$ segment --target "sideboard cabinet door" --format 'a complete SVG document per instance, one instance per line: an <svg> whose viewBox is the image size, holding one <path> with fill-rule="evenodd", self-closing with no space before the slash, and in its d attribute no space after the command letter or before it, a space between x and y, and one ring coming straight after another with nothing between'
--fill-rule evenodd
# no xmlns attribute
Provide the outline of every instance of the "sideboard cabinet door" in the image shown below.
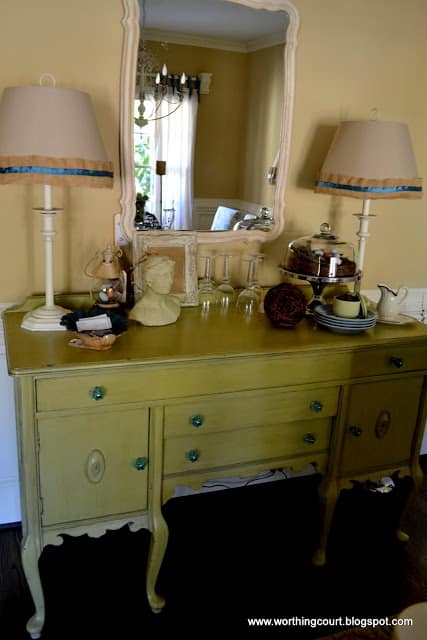
<svg viewBox="0 0 427 640"><path fill-rule="evenodd" d="M105 411L59 415L43 415L38 417L40 483L43 508L42 521L44 526L145 510L147 506L148 425L148 409L134 408L120 411Z"/></svg>
<svg viewBox="0 0 427 640"><path fill-rule="evenodd" d="M410 377L379 382L371 382L352 385L345 428L345 435L340 470L342 474L372 468L392 465L410 460L412 443L414 436L423 381L423 377Z"/></svg>

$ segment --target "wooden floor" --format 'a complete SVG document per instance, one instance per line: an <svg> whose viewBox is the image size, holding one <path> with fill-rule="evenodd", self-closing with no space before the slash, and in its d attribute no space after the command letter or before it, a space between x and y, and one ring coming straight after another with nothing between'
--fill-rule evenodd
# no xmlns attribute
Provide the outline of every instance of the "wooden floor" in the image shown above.
<svg viewBox="0 0 427 640"><path fill-rule="evenodd" d="M407 530L412 536L407 544L399 543L393 535L399 507L409 489L409 482L402 481L392 494L380 495L358 488L341 493L331 534L327 566L319 569L311 565L311 555L316 545L318 526L317 475L261 485L170 500L163 509L170 528L170 542L157 589L167 597L166 609L159 615L151 614L144 593L144 569L148 550L149 532L130 533L126 527L97 539L65 537L63 546L45 548L40 561L40 570L46 598L46 622L42 638L48 640L99 638L171 638L180 635L197 638L228 635L235 637L278 636L273 630L248 628L247 617L366 617L391 615L418 601L427 600L427 478L407 518ZM0 640L23 640L27 638L25 624L32 611L32 604L22 571L19 552L20 527L0 529ZM315 629L300 626L280 628L280 637L312 640L341 629L327 626Z"/></svg>

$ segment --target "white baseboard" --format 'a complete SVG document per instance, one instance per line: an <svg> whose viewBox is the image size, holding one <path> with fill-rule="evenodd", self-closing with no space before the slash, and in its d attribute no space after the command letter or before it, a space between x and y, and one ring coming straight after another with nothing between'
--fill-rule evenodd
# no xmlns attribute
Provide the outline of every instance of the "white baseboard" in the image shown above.
<svg viewBox="0 0 427 640"><path fill-rule="evenodd" d="M8 375L7 369L3 327L1 315L6 308L13 306L12 303L0 303L0 524L6 524L16 522L21 519L20 510L18 466L13 388L12 380Z"/></svg>
<svg viewBox="0 0 427 640"><path fill-rule="evenodd" d="M409 288L407 297L403 302L401 306L401 312L416 318L423 323L427 323L427 288ZM363 290L362 293L368 298L374 302L377 303L380 297L380 292L378 288L373 290Z"/></svg>
<svg viewBox="0 0 427 640"><path fill-rule="evenodd" d="M19 481L18 477L11 477L7 478L0 478L0 524L5 524L18 522L21 520L21 516L19 494Z"/></svg>

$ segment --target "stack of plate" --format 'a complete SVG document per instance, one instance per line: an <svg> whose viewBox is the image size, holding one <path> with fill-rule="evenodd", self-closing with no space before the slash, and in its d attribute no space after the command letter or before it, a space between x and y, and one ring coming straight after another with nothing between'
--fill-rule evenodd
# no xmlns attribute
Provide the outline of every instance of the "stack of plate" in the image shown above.
<svg viewBox="0 0 427 640"><path fill-rule="evenodd" d="M317 323L335 333L350 334L360 333L372 327L376 324L376 315L371 311L367 311L367 318L344 318L333 315L332 305L317 305L313 311L313 316L316 322Z"/></svg>

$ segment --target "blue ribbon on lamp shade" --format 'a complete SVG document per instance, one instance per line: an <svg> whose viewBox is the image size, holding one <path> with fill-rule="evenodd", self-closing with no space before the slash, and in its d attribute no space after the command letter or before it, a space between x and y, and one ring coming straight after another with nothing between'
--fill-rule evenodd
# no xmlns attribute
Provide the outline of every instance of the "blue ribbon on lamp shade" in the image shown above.
<svg viewBox="0 0 427 640"><path fill-rule="evenodd" d="M334 189L345 191L350 191L362 193L383 193L385 194L392 193L415 192L422 193L422 186L400 185L384 187L362 186L358 186L346 184L342 184L319 180L314 185L319 188Z"/></svg>
<svg viewBox="0 0 427 640"><path fill-rule="evenodd" d="M57 168L38 166L11 166L7 167L0 167L0 174L45 174L52 175L75 176L104 177L113 178L113 172L105 170L93 170L74 168Z"/></svg>

